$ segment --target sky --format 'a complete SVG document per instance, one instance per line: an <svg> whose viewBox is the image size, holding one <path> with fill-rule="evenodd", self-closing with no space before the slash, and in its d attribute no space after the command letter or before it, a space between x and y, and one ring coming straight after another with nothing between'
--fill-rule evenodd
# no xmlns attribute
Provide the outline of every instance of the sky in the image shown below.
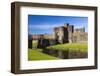
<svg viewBox="0 0 100 76"><path fill-rule="evenodd" d="M54 29L53 31L54 27L58 27L62 26L66 23L69 23L70 25L74 25L74 28L78 28L85 27L86 33L88 30L88 17L81 17L77 16L79 17L71 16L57 16L43 15L28 15L28 30L29 34L50 34L54 33Z"/></svg>

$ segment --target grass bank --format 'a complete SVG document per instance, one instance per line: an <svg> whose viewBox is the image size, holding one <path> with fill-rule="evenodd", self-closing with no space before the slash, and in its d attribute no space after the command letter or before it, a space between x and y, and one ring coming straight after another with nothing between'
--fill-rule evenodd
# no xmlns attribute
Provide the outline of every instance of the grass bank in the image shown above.
<svg viewBox="0 0 100 76"><path fill-rule="evenodd" d="M28 49L28 59L29 61L36 60L55 60L59 59L59 58L48 55L41 52L38 51L42 51L42 49L35 49L37 50L33 49L35 50L31 49Z"/></svg>
<svg viewBox="0 0 100 76"><path fill-rule="evenodd" d="M66 50L78 51L78 50L83 52L87 52L88 48L88 47L87 43L68 43L64 44L60 44L52 46L47 47L47 49L51 50L55 50L68 51Z"/></svg>

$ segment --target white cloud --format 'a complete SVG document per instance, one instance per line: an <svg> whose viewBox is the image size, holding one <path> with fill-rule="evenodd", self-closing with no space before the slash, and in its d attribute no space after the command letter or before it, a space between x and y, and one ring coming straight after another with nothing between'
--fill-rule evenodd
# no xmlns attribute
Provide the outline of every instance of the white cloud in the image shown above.
<svg viewBox="0 0 100 76"><path fill-rule="evenodd" d="M77 25L77 26L74 27L77 28L82 28L86 26L83 26Z"/></svg>
<svg viewBox="0 0 100 76"><path fill-rule="evenodd" d="M45 24L43 25L29 25L29 28L32 29L44 29L42 30L49 29L53 29L55 27L62 26L60 24L48 25L50 24Z"/></svg>

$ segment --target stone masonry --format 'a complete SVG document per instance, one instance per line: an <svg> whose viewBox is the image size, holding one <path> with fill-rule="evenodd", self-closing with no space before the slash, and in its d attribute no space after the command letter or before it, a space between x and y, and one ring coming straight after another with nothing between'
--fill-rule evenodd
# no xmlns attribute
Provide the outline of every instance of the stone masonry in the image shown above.
<svg viewBox="0 0 100 76"><path fill-rule="evenodd" d="M44 45L44 42L47 42L48 39L48 42L51 40L51 41L55 42L55 44L71 43L82 42L87 42L88 38L88 34L89 33L85 32L85 28L84 27L82 28L74 28L74 25L69 25L71 24L67 23L65 24L63 25L65 26L55 27L54 30L54 34L49 34L51 35L47 34L42 34L43 38L42 40L43 40L41 44L41 46ZM29 48L32 47L31 43L32 45L32 40L41 40L41 34L37 35L32 35L30 40L30 36L29 38L29 42L28 40L29 44ZM39 42L38 44L40 44ZM49 43L46 43L48 44L49 44Z"/></svg>

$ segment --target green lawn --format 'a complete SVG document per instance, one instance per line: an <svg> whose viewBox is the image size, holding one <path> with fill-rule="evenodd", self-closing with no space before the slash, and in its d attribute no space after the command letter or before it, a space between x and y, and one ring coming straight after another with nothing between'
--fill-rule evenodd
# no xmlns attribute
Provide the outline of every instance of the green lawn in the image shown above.
<svg viewBox="0 0 100 76"><path fill-rule="evenodd" d="M28 49L28 59L29 61L34 60L55 60L60 59L55 57L39 52L39 51L42 51L42 49L35 49L37 50L33 49L35 50L31 49Z"/></svg>
<svg viewBox="0 0 100 76"><path fill-rule="evenodd" d="M64 44L60 44L48 47L46 48L49 49L53 50L52 49L54 50L58 50L65 51L70 50L74 51L77 50L75 51L81 50L79 51L87 52L88 48L87 43L68 43Z"/></svg>

